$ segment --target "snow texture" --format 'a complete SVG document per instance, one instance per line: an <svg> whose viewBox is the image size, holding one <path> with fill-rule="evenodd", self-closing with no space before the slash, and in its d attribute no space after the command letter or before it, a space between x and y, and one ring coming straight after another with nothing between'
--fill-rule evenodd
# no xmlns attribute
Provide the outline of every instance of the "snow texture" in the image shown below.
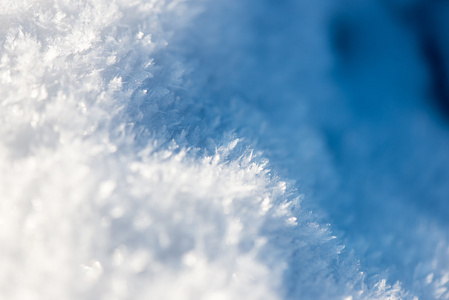
<svg viewBox="0 0 449 300"><path fill-rule="evenodd" d="M47 0L0 1L0 300L121 299L449 299L449 203L449 136L447 124L431 104L432 69L427 66L415 28L392 12L408 10L395 1L342 1L200 0Z"/></svg>

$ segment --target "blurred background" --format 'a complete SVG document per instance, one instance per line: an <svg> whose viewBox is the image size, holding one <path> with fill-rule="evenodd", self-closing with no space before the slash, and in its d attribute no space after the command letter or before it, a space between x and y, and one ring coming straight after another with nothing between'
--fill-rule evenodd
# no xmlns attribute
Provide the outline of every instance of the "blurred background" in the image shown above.
<svg viewBox="0 0 449 300"><path fill-rule="evenodd" d="M219 5L201 21L213 25L204 30L204 38L196 39L199 62L211 71L203 79L208 87L207 97L221 104L221 110L231 112L221 122L225 128L230 124L242 124L237 133L254 139L280 175L292 180L292 184L304 195L303 206L321 216L356 254L367 274L367 282L373 282L385 275L391 284L400 281L405 289L422 299L449 299L449 24L449 1L362 0L358 1L293 1L256 0ZM230 15L234 18L221 24L216 14ZM289 294L294 295L296 286L292 283ZM198 78L209 72L201 70Z"/></svg>

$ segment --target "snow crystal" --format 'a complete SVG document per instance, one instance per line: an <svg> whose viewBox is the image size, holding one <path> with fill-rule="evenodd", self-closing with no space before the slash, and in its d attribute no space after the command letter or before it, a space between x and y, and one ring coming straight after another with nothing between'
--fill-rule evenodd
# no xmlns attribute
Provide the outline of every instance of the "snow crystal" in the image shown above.
<svg viewBox="0 0 449 300"><path fill-rule="evenodd" d="M412 34L388 14L386 7L368 0L343 10L344 2L266 1L149 0L145 1L25 1L0 2L0 216L0 299L406 299L449 298L449 268L445 205L449 138L444 126L425 103L423 93L428 75ZM379 51L369 50L363 34L368 31L377 45L387 39L394 47ZM354 35L355 44L333 45L331 35ZM360 25L358 31L337 22L339 13ZM376 27L356 18L365 14L385 25ZM356 51L363 52L373 61L368 73L366 61ZM392 49L403 54L399 60L391 59ZM371 96L371 83L377 83L378 93ZM380 76L386 69L398 79ZM334 19L340 32L329 32ZM380 147L389 143L394 151Z"/></svg>

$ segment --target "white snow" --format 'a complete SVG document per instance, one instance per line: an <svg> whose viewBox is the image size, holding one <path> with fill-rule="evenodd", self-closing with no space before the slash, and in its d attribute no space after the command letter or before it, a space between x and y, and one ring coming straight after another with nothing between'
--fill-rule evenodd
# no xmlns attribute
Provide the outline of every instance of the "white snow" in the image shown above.
<svg viewBox="0 0 449 300"><path fill-rule="evenodd" d="M439 166L447 166L448 137L445 127L432 114L419 92L424 90L427 76L412 37L402 33L403 40L390 39L401 51L410 48L399 62L388 61L390 51L369 53L379 73L409 64L410 69L398 71L397 81L379 80L375 98L387 111L381 121L375 118L383 112L364 110L356 99L369 97L370 73L359 79L357 71L365 65L356 61L350 71L341 66L337 80L330 75L336 59L329 41L329 23L342 4L331 5L323 1L244 1L168 0L126 1L82 0L0 1L0 299L29 300L40 299L408 299L449 298L449 274L447 223L436 211L445 207L447 174ZM379 35L406 30L390 20L384 29L365 26ZM373 5L371 16L387 18L383 8ZM431 210L419 200L431 196L437 209ZM382 151L384 142L392 145L396 151ZM367 13L354 6L354 16ZM410 159L401 159L406 151L412 151ZM382 70L379 61L392 63ZM417 85L409 92L408 85L412 80Z"/></svg>

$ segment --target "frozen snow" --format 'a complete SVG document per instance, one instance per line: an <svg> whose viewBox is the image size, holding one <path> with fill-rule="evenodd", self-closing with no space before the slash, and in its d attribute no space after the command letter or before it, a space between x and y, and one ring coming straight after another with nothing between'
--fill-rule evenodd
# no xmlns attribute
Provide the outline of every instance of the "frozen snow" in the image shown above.
<svg viewBox="0 0 449 300"><path fill-rule="evenodd" d="M431 105L431 96L426 92L432 79L413 29L390 12L388 5L368 0L350 5L345 1L313 1L150 0L144 1L65 0L43 1L0 1L0 299L418 299L449 299L449 258L447 200L449 193L449 137L446 124Z"/></svg>

